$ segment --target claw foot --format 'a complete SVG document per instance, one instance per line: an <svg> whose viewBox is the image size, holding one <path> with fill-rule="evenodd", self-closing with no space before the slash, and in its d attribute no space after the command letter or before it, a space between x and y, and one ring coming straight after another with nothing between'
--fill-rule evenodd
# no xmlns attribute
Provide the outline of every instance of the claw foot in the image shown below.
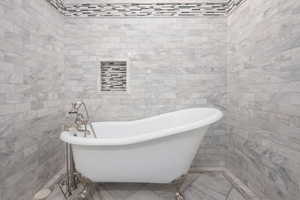
<svg viewBox="0 0 300 200"><path fill-rule="evenodd" d="M176 195L176 200L184 200L184 199L183 195L179 192L177 192Z"/></svg>

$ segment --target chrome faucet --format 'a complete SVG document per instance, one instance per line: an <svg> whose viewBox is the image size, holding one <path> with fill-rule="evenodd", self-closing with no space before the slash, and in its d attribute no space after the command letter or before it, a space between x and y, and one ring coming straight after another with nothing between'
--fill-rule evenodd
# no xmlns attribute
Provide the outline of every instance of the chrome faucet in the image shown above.
<svg viewBox="0 0 300 200"><path fill-rule="evenodd" d="M77 101L79 102L72 103L72 109L68 112L70 116L71 115L75 115L75 119L74 122L76 130L84 133L84 137L88 137L86 136L89 135L93 134L93 135L96 139L96 135L94 130L91 124L90 125L91 132L89 129L88 131L89 119L89 115L85 103L81 101ZM84 111L81 110L82 106L84 110Z"/></svg>

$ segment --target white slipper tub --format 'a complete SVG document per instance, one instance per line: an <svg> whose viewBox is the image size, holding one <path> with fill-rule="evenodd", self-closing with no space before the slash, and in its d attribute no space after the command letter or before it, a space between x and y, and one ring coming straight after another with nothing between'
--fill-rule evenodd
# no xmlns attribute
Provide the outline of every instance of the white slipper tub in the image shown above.
<svg viewBox="0 0 300 200"><path fill-rule="evenodd" d="M72 147L76 170L86 177L95 182L129 182L152 183L168 183L184 174L188 171L203 137L209 125L219 120L222 116L222 112L213 108L191 108L134 121L116 122L98 122L92 123L96 133L97 139L90 136L86 138L77 136L70 132L62 132L61 139L67 143L72 144Z"/></svg>

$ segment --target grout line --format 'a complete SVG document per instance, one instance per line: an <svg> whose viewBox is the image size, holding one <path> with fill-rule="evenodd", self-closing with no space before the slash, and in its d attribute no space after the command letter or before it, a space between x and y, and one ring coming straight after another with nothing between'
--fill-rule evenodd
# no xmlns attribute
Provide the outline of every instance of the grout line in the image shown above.
<svg viewBox="0 0 300 200"><path fill-rule="evenodd" d="M247 200L260 200L260 198L253 192L240 180L233 174L227 169L225 167L207 168L203 168L199 167L201 168L193 168L188 172L191 173L195 173L214 172L222 172L225 178L231 183L233 188L234 188Z"/></svg>
<svg viewBox="0 0 300 200"><path fill-rule="evenodd" d="M42 189L45 188L50 188L48 189L52 190L54 189L56 184L64 177L65 172L65 168L63 168L57 172L58 173L54 175L42 188Z"/></svg>
<svg viewBox="0 0 300 200"><path fill-rule="evenodd" d="M225 200L228 200L230 193L231 193L234 187L233 185L231 185L231 187L227 194L226 194L226 197ZM225 177L226 178L226 177ZM232 184L232 183L231 184Z"/></svg>
<svg viewBox="0 0 300 200"><path fill-rule="evenodd" d="M227 169L225 167L224 172L225 179L226 177L232 184L235 189L247 200L260 200L260 199L254 192L250 190L248 186L246 185L239 179Z"/></svg>

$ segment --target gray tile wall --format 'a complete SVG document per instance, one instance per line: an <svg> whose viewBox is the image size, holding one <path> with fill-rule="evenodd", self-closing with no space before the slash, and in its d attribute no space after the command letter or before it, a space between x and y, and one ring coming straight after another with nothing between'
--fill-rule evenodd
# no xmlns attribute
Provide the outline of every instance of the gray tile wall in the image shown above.
<svg viewBox="0 0 300 200"><path fill-rule="evenodd" d="M0 181L0 200L27 200L32 199L33 194L62 167L63 154L61 150L62 144L59 142L58 137L61 124L60 120L63 116L61 102L63 95L63 78L64 66L63 43L63 17L45 1L29 0L1 0L0 3Z"/></svg>
<svg viewBox="0 0 300 200"><path fill-rule="evenodd" d="M69 100L82 99L88 104L88 108L94 121L111 120L122 120L137 119L188 107L213 105L223 109L225 105L226 85L226 34L227 28L226 19L209 18L193 19L158 19L154 18L148 19L98 19L66 18L65 25L65 60L66 68L65 79L66 95ZM128 59L129 87L129 93L121 94L105 94L97 93L97 84L98 70L101 60L121 60ZM195 162L195 166L224 166L225 136L225 129L223 123L220 123L209 131L201 147L199 155Z"/></svg>
<svg viewBox="0 0 300 200"><path fill-rule="evenodd" d="M229 49L228 54L228 94L229 132L231 136L230 145L230 151L227 167L253 190L262 196L264 195L273 200L300 200L300 193L299 189L300 177L300 94L300 2L296 0L275 0L269 1L257 0L247 2L228 18Z"/></svg>

